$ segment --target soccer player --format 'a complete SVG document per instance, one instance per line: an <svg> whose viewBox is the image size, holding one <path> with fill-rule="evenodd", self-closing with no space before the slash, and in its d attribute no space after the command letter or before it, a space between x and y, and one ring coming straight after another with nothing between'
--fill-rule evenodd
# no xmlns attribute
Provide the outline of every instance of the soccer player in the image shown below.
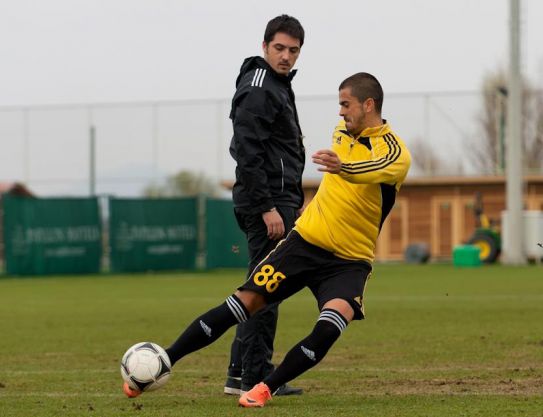
<svg viewBox="0 0 543 417"><path fill-rule="evenodd" d="M263 57L254 56L245 59L236 82L236 91L232 101L231 117L233 125L233 135L229 151L236 162L236 181L233 188L233 196L235 215L240 228L246 234L249 256L249 274L292 228L304 201L301 179L305 163L305 151L291 82L296 73L293 68L300 54L304 39L304 30L299 21L289 15L280 15L269 21L265 30L263 44ZM273 371L274 367L272 363L273 345L278 319L278 303L272 303L238 326L231 348L231 353L224 390L225 394L240 395L241 391L247 391ZM301 389L283 385L273 395L302 394Z"/></svg>
<svg viewBox="0 0 543 417"><path fill-rule="evenodd" d="M396 195L405 179L410 165L410 155L405 145L381 116L383 92L379 81L369 73L357 73L344 80L339 87L340 122L333 133L332 148L318 151L313 155L313 160L324 174L318 192L297 221L294 229L260 262L244 284L222 304L197 318L166 351L173 364L186 355L212 343L230 327L245 320L268 304L286 299L306 286L310 288L317 300L320 313L312 332L289 351L280 365L269 375L238 399L242 407L263 407L278 387L295 378L320 362L350 322L364 318L364 289L372 269L376 241L383 223L394 203ZM134 396L140 394L130 390L125 383L125 393Z"/></svg>

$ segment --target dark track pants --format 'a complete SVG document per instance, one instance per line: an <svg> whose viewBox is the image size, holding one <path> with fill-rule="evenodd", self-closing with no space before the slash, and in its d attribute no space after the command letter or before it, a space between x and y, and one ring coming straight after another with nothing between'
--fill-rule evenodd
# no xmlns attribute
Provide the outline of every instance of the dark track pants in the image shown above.
<svg viewBox="0 0 543 417"><path fill-rule="evenodd" d="M246 322L237 325L236 334L231 347L231 356L227 375L234 376L242 376L242 389L249 389L261 381L273 371L274 367L272 363L273 347L278 317L278 303L269 306L257 313ZM248 243L249 261L249 275L259 262L275 247L278 242L269 240L267 236L267 228L260 215L250 215L236 210L236 218L241 229L246 235ZM293 228L297 215L297 209L289 207L277 207L285 226L285 235Z"/></svg>

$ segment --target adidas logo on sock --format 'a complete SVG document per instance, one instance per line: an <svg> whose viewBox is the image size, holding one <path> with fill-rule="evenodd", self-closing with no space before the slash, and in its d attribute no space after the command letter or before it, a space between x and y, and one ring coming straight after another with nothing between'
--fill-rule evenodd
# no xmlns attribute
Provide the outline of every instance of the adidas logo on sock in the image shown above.
<svg viewBox="0 0 543 417"><path fill-rule="evenodd" d="M303 352L310 360L315 361L316 361L316 359L314 351L310 350L303 346L301 346L301 349Z"/></svg>
<svg viewBox="0 0 543 417"><path fill-rule="evenodd" d="M199 322L203 330L208 337L211 337L212 329L208 326L201 320Z"/></svg>

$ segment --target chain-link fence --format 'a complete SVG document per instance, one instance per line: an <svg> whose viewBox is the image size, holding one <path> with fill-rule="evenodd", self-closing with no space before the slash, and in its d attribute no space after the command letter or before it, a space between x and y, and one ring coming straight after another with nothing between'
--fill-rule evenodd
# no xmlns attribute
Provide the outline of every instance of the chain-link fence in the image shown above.
<svg viewBox="0 0 543 417"><path fill-rule="evenodd" d="M0 166L0 181L22 181L39 195L88 195L92 189L98 194L111 194L125 196L138 196L146 186L161 183L165 178L183 170L204 174L217 181L233 179L234 163L227 150L233 130L229 119L230 101L225 99L103 104L85 104L0 108L0 146L4 157ZM483 173L480 154L500 154L505 119L498 114L486 114L482 92L462 92L387 94L382 114L412 150L414 161L411 175L470 175ZM339 118L337 95L296 98L308 156L317 149L330 147L331 133ZM319 178L319 174L308 157L305 178ZM531 129L541 137L543 123L541 116L532 123ZM493 133L499 140L488 149L489 123L495 127ZM500 167L496 166L494 171L499 173ZM542 110L537 106L535 113Z"/></svg>

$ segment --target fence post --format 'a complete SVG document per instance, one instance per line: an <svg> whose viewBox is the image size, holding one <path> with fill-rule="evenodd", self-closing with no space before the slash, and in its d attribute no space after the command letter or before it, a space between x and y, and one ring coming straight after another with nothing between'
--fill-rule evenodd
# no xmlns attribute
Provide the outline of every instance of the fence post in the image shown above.
<svg viewBox="0 0 543 417"><path fill-rule="evenodd" d="M197 244L196 267L198 270L206 269L207 265L206 259L207 257L206 227L206 212L207 198L205 194L200 193L197 197Z"/></svg>

